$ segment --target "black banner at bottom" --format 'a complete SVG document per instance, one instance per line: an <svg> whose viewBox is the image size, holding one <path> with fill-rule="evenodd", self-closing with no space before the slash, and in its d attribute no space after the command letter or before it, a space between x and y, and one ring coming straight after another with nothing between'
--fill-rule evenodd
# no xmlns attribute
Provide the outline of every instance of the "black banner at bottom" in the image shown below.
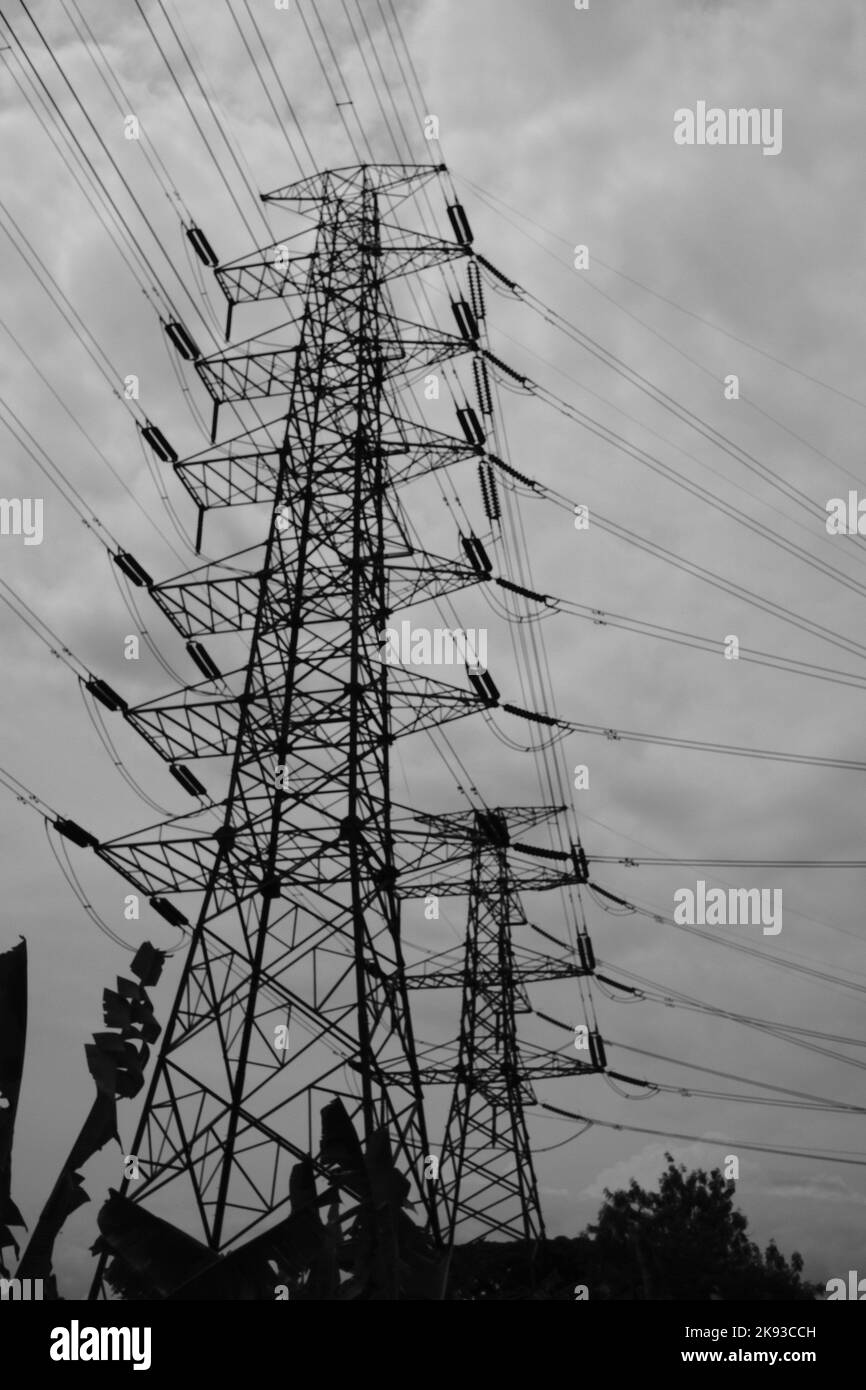
<svg viewBox="0 0 866 1390"><path fill-rule="evenodd" d="M89 1380L103 1373L161 1377L176 1370L215 1375L220 1385L236 1377L260 1379L291 1374L307 1347L326 1356L332 1370L340 1347L333 1333L343 1330L366 1334L368 1352L399 1354L403 1375L420 1357L421 1365L466 1366L508 1356L512 1373L519 1325L459 1315L457 1323L402 1308L398 1319L367 1314L356 1324L353 1313L328 1314L325 1305L306 1301L262 1303L26 1302L0 1301L0 1340L6 1369L37 1373L58 1385L71 1376ZM728 1366L797 1367L822 1373L855 1364L863 1339L863 1316L821 1303L623 1303L575 1301L558 1321L524 1325L544 1341L522 1345L531 1361L542 1347L544 1359L561 1349L587 1367L601 1364L609 1371L667 1372L675 1367ZM360 1343L344 1343L352 1364L359 1369ZM454 1331L461 1333L460 1343L441 1339Z"/></svg>

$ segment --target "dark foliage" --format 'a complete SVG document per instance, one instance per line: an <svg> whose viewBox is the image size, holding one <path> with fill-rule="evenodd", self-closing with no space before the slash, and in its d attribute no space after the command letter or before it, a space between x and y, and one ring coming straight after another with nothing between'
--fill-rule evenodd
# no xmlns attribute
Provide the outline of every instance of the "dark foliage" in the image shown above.
<svg viewBox="0 0 866 1390"><path fill-rule="evenodd" d="M795 1251L788 1261L772 1240L763 1254L747 1236L747 1219L734 1207L735 1183L725 1180L720 1170L688 1172L668 1154L658 1191L648 1192L633 1180L627 1189L606 1193L596 1223L574 1239L560 1237L537 1245L480 1243L459 1248L453 1258L448 1298L463 1300L575 1300L577 1286L586 1285L590 1300L685 1300L803 1301L815 1299L816 1287L801 1280L803 1260Z"/></svg>
<svg viewBox="0 0 866 1390"><path fill-rule="evenodd" d="M410 1184L394 1165L386 1132L375 1131L364 1149L339 1098L323 1109L319 1166L328 1173L332 1185L318 1192L314 1164L308 1158L295 1166L290 1177L290 1214L279 1224L220 1257L132 1201L113 1193L99 1214L100 1238L94 1250L111 1256L105 1275L114 1291L126 1299L189 1301L271 1300L283 1286L290 1301L349 1301L438 1300L443 1296L444 1259L405 1211ZM329 1213L323 1223L320 1212L327 1205Z"/></svg>

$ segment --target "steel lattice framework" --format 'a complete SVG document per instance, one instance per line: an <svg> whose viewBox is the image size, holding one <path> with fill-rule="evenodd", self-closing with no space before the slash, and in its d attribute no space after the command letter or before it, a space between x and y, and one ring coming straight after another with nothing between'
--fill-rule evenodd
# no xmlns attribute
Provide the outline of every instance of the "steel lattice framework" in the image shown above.
<svg viewBox="0 0 866 1390"><path fill-rule="evenodd" d="M453 1244L463 1222L482 1222L487 1231L503 1232L515 1239L538 1239L544 1229L523 1105L536 1102L530 1082L522 1073L516 1023L517 1008L530 1009L516 974L512 944L512 922L523 917L511 887L507 855L508 827L502 815L478 815L472 858L472 888L469 903L457 1075L445 1133L442 1160L446 1172L445 1189L449 1244Z"/></svg>
<svg viewBox="0 0 866 1390"><path fill-rule="evenodd" d="M602 1069L595 1039L590 1063L554 1055L530 1062L521 1055L516 1016L532 1011L526 986L590 975L595 967L590 938L579 936L577 953L557 960L546 954L515 952L514 928L528 926L518 890L565 889L581 877L579 862L569 874L530 868L527 862L540 852L512 839L512 829L525 830L557 815L563 808L520 807L457 815L449 819L468 838L470 856L467 931L462 960L449 967L409 973L409 989L461 989L461 1001L457 1064L453 1069L422 1069L424 1083L445 1082L452 1088L439 1169L448 1249L457 1242L498 1236L528 1241L544 1238L544 1226L524 1108L536 1103L534 1081L584 1075ZM542 851L549 860L571 857Z"/></svg>
<svg viewBox="0 0 866 1390"><path fill-rule="evenodd" d="M510 945L520 891L574 884L586 877L573 854L554 867L508 836L552 813L535 807L486 816L421 814L392 799L389 757L396 738L475 713L497 701L496 689L471 676L466 689L395 668L382 659L381 638L392 611L479 583L479 564L434 556L411 541L398 498L401 484L457 462L486 457L482 440L441 433L406 415L404 388L437 363L483 351L472 332L453 335L398 315L392 294L395 280L473 253L465 237L450 242L403 228L395 219L400 203L441 172L434 166L361 166L320 174L265 196L313 220L315 241L279 243L215 270L230 306L296 295L290 343L274 343L274 332L194 363L214 403L212 447L173 466L203 516L214 508L266 502L270 518L265 542L158 584L143 576L155 602L188 644L230 633L249 642L245 665L122 712L192 791L205 792L184 761L221 759L228 773L228 796L197 818L181 817L94 846L97 854L169 915L173 895L201 895L185 961L134 1141L143 1180L124 1192L182 1223L217 1253L264 1226L287 1204L289 1169L313 1150L320 1108L340 1095L364 1136L383 1126L434 1240L451 1243L466 1221L514 1237L544 1233L523 1107L532 1097L532 1069L521 1061L514 1022L526 989ZM466 957L458 974L415 977L404 968L399 899L431 893L468 896ZM462 988L457 1068L420 1067L409 1005L411 988ZM272 396L289 398L278 445L270 427L255 425L222 444L215 442L221 406ZM424 1087L445 1082L453 1089L438 1183L425 1176L425 1157L439 1149L426 1130ZM587 938L576 963L548 961L526 978L555 979L591 972ZM571 1061L538 1073L557 1076L592 1069Z"/></svg>

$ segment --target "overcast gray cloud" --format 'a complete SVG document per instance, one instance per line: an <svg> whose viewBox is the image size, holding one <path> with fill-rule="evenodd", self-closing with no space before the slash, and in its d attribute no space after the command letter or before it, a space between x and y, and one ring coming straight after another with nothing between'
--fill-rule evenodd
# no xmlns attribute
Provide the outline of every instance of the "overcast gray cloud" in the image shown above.
<svg viewBox="0 0 866 1390"><path fill-rule="evenodd" d="M733 458L526 306L490 293L491 350L519 371L753 519L756 534L529 395L501 391L500 446L517 469L618 524L845 639L862 640L863 543L825 532L825 502L866 486L862 460L864 191L861 153L866 14L857 0L684 3L679 0L593 0L585 13L566 0L396 0L411 52L478 249L514 280L738 446ZM38 119L54 130L14 46L0 74L1 225L40 258L101 350L115 395L5 233L0 237L0 394L106 528L154 574L165 578L195 564L159 498L163 490L190 536L193 510L170 471L149 472L121 393L125 375L140 377L142 406L184 455L204 446L197 412L210 412L195 373L177 370L158 321L159 294L144 294ZM861 690L722 657L724 642L862 676L862 657L713 587L540 500L516 497L538 592L714 639L714 654L558 614L542 624L558 715L587 724L844 759L863 759ZM667 1149L688 1165L713 1166L739 1153L738 1198L757 1240L803 1251L808 1276L823 1279L855 1267L866 1230L864 1168L737 1147L864 1153L862 1116L668 1093L629 1100L598 1077L539 1086L538 1098L611 1124L695 1137L686 1141L596 1127L562 1148L570 1123L537 1109L530 1122L550 1230L573 1235L595 1216L604 1187L656 1182ZM707 928L786 962L850 981L848 989L584 900L599 960L730 1012L857 1040L865 981L861 870L597 866L592 876L609 891L670 917L676 888L710 884L783 889L784 929L774 938L753 927ZM590 766L590 788L573 793L584 846L593 855L813 860L863 857L862 772L718 756L572 734L557 749L568 785L576 763ZM39 0L29 8L196 303L222 323L222 299L187 255L179 221L188 209L224 261L278 236L285 222L249 197L155 3L143 5L251 226L247 231L132 0ZM31 981L30 1036L18 1128L14 1196L31 1223L77 1128L92 1092L81 1046L101 1023L100 997L129 956L95 930L62 879L37 816L5 793L0 805L5 904L0 948L28 937ZM850 1105L862 1104L859 1047L824 1040L818 1049L657 1001L623 1005L593 991L613 1069L677 1087L756 1096L761 1081ZM4 607L0 762L53 807L107 838L157 820L119 776L97 739L69 671ZM0 537L2 575L77 655L134 703L171 689L172 681L143 648L140 663L123 660L123 637L133 630L102 546L8 433L0 466L2 496L44 497L44 544ZM246 57L227 4L169 0L257 192L299 177L289 146ZM366 68L384 100L378 54L417 161L432 159L371 0L342 4L317 4L343 75L324 57L353 134L363 125L378 160L397 158ZM354 163L351 146L301 20L315 21L307 0L283 13L261 0L252 8L319 167ZM3 11L206 351L216 349L17 0ZM450 735L488 805L547 801L530 757L507 750L481 721L464 721ZM783 150L770 158L755 146L677 146L673 112L699 103L783 110ZM87 1286L95 1203L120 1177L120 1157L107 1151L89 1166L85 1185L95 1201L70 1219L57 1253L60 1284L73 1297ZM173 947L177 937L159 920L123 923L124 883L78 855L85 894L120 936ZM462 806L451 776L413 739L401 753L399 797L420 806ZM464 625L490 624L492 673L505 699L526 705L509 636L478 590L454 599ZM124 761L152 799L176 813L189 808L163 766L127 729L112 724ZM80 10L123 86L147 139L124 140L123 121L75 28ZM434 487L418 493L416 520L431 552L457 554L457 527ZM463 904L453 903L441 924L422 923L419 903L405 908L411 938L443 948L459 939ZM572 986L536 986L532 1002L554 1017L580 1021ZM207 553L252 540L253 521L209 521ZM447 1036L452 1003L417 1000L420 1035ZM571 1037L534 1016L520 1019L526 1040L568 1053ZM143 604L143 618L177 670L189 671L180 640ZM479 535L486 528L473 469L453 480ZM811 514L767 483L762 464L817 504ZM425 272L432 306L444 328L450 317L442 279ZM771 543L776 537L844 573L847 585ZM154 997L165 1020L178 971L174 957ZM748 1081L724 1080L625 1049L685 1060ZM12 333L93 441L83 436L8 334ZM177 199L165 196L143 153L160 156ZM555 930L557 908L538 897L526 910ZM525 729L497 714L496 727L525 742ZM442 235L447 185L431 195ZM589 247L589 269L573 269L575 245ZM723 380L738 375L740 400L725 400ZM135 1105L120 1114L125 1143L133 1133ZM457 429L444 408L431 422Z"/></svg>

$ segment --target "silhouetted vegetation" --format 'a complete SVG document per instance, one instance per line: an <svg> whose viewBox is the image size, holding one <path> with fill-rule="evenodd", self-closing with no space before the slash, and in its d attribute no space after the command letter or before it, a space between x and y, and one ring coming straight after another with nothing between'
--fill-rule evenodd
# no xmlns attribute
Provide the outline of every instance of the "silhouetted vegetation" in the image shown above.
<svg viewBox="0 0 866 1390"><path fill-rule="evenodd" d="M817 1287L802 1280L803 1260L795 1251L788 1261L771 1240L763 1254L747 1235L747 1218L735 1208L735 1183L725 1180L720 1170L688 1172L669 1155L657 1192L644 1190L634 1179L627 1188L614 1192L607 1190L596 1222L575 1238L558 1237L533 1247L523 1242L462 1246L454 1253L447 1297L459 1300L575 1300L577 1286L587 1286L589 1300L691 1300L798 1301L815 1299Z"/></svg>
<svg viewBox="0 0 866 1390"><path fill-rule="evenodd" d="M445 1257L406 1213L410 1184L394 1165L386 1130L378 1130L363 1147L340 1098L323 1108L318 1173L331 1180L319 1191L316 1166L307 1158L293 1168L289 1186L290 1212L280 1223L220 1257L130 1199L113 1192L99 1213L100 1236L93 1251L108 1256L105 1278L117 1294L127 1300L221 1301L287 1299L293 1301L440 1301L444 1293Z"/></svg>
<svg viewBox="0 0 866 1390"><path fill-rule="evenodd" d="M747 1218L735 1208L735 1185L718 1170L689 1172L669 1155L657 1191L646 1191L634 1179L626 1189L606 1193L597 1221L581 1234L539 1242L477 1243L456 1247L447 1273L445 1256L408 1214L410 1183L394 1164L387 1130L378 1130L363 1146L342 1101L335 1099L323 1109L319 1157L301 1159L290 1175L286 1215L276 1225L221 1255L129 1198L112 1191L98 1214L99 1236L93 1252L106 1257L105 1280L125 1300L176 1300L409 1301L670 1300L813 1301L819 1288L802 1280L803 1260L795 1251L788 1261L772 1240L763 1253L747 1235ZM86 1200L77 1168L116 1133L115 1097L136 1095L142 1083L148 1042L159 1033L144 986L156 982L162 956L145 942L130 967L140 983L118 979L118 991L104 991L105 1023L121 1032L96 1034L86 1054L98 1088L96 1099L19 1264L18 1277L44 1279L47 1299L58 1298L52 1267L53 1242L68 1213ZM0 1276L9 1277L3 1258L7 1247L19 1248L9 1226L25 1224L11 1197L11 1156L26 1034L26 950L23 944L0 956L0 1124Z"/></svg>

